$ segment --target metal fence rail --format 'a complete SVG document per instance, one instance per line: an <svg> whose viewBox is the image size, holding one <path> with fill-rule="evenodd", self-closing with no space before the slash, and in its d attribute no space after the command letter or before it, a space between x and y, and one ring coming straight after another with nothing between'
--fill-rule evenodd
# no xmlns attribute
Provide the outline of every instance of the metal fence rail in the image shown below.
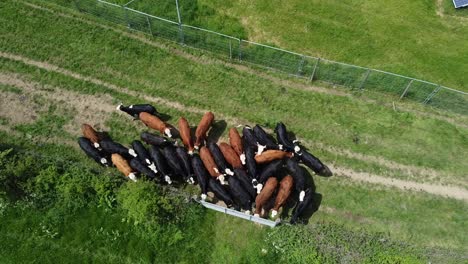
<svg viewBox="0 0 468 264"><path fill-rule="evenodd" d="M237 38L216 32L188 25L182 24L178 11L178 22L147 14L143 12L129 8L125 5L112 4L102 0L74 0L74 5L79 11L88 13L115 23L123 25L135 30L180 43L187 46L211 52L234 61L245 62L276 70L313 81L320 81L362 91L374 91L392 94L402 99L409 99L426 105L464 115L468 115L468 93L445 87L441 85L417 79L392 73L309 56Z"/></svg>

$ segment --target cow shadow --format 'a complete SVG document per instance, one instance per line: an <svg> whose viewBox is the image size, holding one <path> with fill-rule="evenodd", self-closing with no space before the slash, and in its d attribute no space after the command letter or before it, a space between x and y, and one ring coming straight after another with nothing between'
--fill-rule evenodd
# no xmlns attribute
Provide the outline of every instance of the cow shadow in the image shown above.
<svg viewBox="0 0 468 264"><path fill-rule="evenodd" d="M215 121L214 121L208 133L207 138L207 142L218 142L218 141L224 132L227 127L227 124L225 120L217 120Z"/></svg>
<svg viewBox="0 0 468 264"><path fill-rule="evenodd" d="M156 115L158 118L165 122L167 122L172 119L172 116L165 113L159 112ZM178 120L174 120L172 121L176 121Z"/></svg>

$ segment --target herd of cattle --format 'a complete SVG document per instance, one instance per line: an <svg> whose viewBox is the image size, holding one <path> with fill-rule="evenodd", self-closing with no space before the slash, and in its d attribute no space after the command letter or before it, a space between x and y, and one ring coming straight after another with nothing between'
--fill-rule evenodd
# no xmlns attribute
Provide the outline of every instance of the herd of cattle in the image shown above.
<svg viewBox="0 0 468 264"><path fill-rule="evenodd" d="M258 125L252 127L244 126L240 135L237 128L229 128L229 143L223 142L218 144L207 139L207 134L214 121L214 115L210 112L205 113L195 130L193 135L188 121L182 116L178 122L178 129L161 120L160 115L151 104L129 105L128 107L120 105L116 109L126 112L134 118L140 120L148 127L159 132L160 135L146 132L141 133L141 140L148 144L148 149L140 140L134 140L128 148L114 141L88 124L82 124L82 136L78 141L81 148L86 154L100 164L106 166L113 165L129 179L137 182L137 175L143 174L152 180L162 184L183 183L198 184L201 190L201 199L205 200L209 191L228 206L249 214L254 204L255 216L268 217L266 203L274 204L270 215L274 217L289 198L297 202L290 222L294 223L312 201L314 191L311 186L307 186L307 171L299 164L304 164L318 175L331 176L333 172L317 158L300 146L298 140L291 140L285 125L281 122L275 127L276 140ZM183 144L178 144L177 139L181 140Z"/></svg>

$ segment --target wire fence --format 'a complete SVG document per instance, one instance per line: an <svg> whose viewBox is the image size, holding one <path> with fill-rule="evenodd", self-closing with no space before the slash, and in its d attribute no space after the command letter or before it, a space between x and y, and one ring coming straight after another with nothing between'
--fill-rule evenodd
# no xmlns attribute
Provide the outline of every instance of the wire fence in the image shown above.
<svg viewBox="0 0 468 264"><path fill-rule="evenodd" d="M130 8L126 5L119 5L100 0L73 0L74 5L79 11L91 14L109 21L123 25L131 29L176 42L191 47L211 52L233 61L249 63L279 71L312 81L320 81L337 85L360 91L372 91L389 93L402 99L408 99L426 105L464 115L468 115L468 93L449 88L441 85L393 73L333 61L301 54L274 47L261 44L219 33L201 28L183 24L178 22L155 16Z"/></svg>

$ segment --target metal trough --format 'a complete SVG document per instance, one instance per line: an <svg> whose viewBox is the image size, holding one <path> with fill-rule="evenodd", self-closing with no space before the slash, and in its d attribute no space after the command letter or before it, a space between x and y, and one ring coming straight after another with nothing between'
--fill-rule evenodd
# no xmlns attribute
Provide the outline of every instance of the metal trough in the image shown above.
<svg viewBox="0 0 468 264"><path fill-rule="evenodd" d="M260 224L265 225L272 227L273 227L277 226L280 222L280 220L274 221L269 220L251 215L248 215L244 213L231 209L224 207L198 199L195 199L196 201L205 207L216 211L230 215L247 220Z"/></svg>

